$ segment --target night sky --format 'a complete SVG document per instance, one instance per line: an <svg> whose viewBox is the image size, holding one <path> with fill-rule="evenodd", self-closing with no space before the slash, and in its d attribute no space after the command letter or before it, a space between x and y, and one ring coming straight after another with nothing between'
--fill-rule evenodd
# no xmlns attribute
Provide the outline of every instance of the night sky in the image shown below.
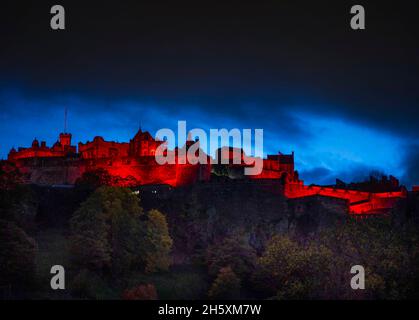
<svg viewBox="0 0 419 320"><path fill-rule="evenodd" d="M296 168L307 183L333 183L336 177L348 182L362 179L373 170L395 175L406 185L419 184L419 37L416 31L419 19L419 11L412 1L397 1L390 5L380 1L233 1L171 1L167 3L156 1L115 1L111 4L68 1L1 1L0 9L0 158L6 158L11 147L29 146L34 137L52 144L63 129L63 115L65 106L69 111L69 129L73 134L73 142L92 140L98 134L109 140L128 141L141 126L153 134L160 128L175 128L178 120L186 120L189 128L264 128L265 153L296 152ZM355 4L363 4L366 10L366 31L353 31L350 27L350 7ZM59 3L66 8L66 31L50 30L50 7Z"/></svg>

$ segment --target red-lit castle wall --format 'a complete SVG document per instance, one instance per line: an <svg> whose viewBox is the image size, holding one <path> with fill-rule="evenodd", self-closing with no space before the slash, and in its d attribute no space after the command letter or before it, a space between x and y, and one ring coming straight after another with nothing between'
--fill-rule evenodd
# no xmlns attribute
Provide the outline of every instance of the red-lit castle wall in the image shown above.
<svg viewBox="0 0 419 320"><path fill-rule="evenodd" d="M8 156L8 160L12 161L20 159L34 158L41 157L65 157L71 154L76 154L76 147L71 145L71 134L65 133L61 133L57 142L51 147L47 147L45 141L42 141L40 145L37 139L33 140L31 147L27 148L19 148L17 152L13 147Z"/></svg>
<svg viewBox="0 0 419 320"><path fill-rule="evenodd" d="M283 188L283 194L290 199L295 199L318 195L346 200L349 208L349 212L353 214L377 214L385 212L392 208L401 199L406 198L408 192L403 188L399 187L399 181L392 176L389 180L385 179L377 182L371 185L374 189L392 189L388 192L378 191L365 191L353 190L348 187L340 187L306 186L303 181L299 179L298 172L294 170L294 153L286 155L280 153L277 155L268 155L267 159L263 159L263 170L261 174L253 176L249 176L249 178L256 181L261 180L270 180L279 179ZM228 158L230 162L235 158L239 157L243 158L247 156L235 150L231 149L224 153L220 153L224 158ZM364 188L368 186L368 182L359 184Z"/></svg>
<svg viewBox="0 0 419 320"><path fill-rule="evenodd" d="M110 141L112 142L105 141L102 137L96 136L92 142L88 142L84 144L80 142L78 145L79 154L82 159L95 159L108 158L127 157L129 150L129 143L121 143Z"/></svg>
<svg viewBox="0 0 419 320"><path fill-rule="evenodd" d="M267 159L263 159L263 169L260 175L250 176L251 179L284 179L284 181L294 181L296 178L298 181L298 174L294 170L294 152L290 155L279 154L277 155L268 155Z"/></svg>
<svg viewBox="0 0 419 320"><path fill-rule="evenodd" d="M7 160L14 162L24 175L27 183L46 185L74 184L85 172L100 169L106 170L111 176L116 177L117 184L123 186L133 184L137 185L154 184L168 184L174 187L188 185L204 180L210 180L212 167L210 157L205 155L208 164L195 164L179 162L180 151L188 150L196 142L188 141L183 148L172 151L176 160L174 164L159 165L155 159L156 149L164 142L153 139L149 133L140 130L129 143L121 143L110 141L106 141L101 137L95 137L93 142L79 143L79 154L75 146L71 146L71 134L65 133L60 134L59 139L52 147L47 147L45 143L34 140L31 147L27 148L11 149ZM283 194L288 198L301 198L315 195L319 195L347 200L350 213L357 214L378 213L393 207L398 200L406 197L406 191L400 188L396 188L390 192L368 192L335 187L307 186L300 180L298 174L294 169L294 153L286 155L280 153L276 155L268 155L267 159L263 159L263 169L260 175L247 177L256 182L263 181L276 180L281 182ZM233 164L232 167L238 167L243 169L246 165L243 160L246 156L243 151L228 147L225 154L222 149L217 154L218 159L225 156L230 161L238 157L242 160L241 164Z"/></svg>
<svg viewBox="0 0 419 320"><path fill-rule="evenodd" d="M138 185L153 184L168 184L172 186L178 186L189 185L201 180L210 180L211 165L171 164L160 165L156 163L154 157L140 158L126 157L128 158L120 158L112 160L108 159L105 159L97 161L85 161L84 171L94 170L100 168L106 170L111 175L118 178L130 180L135 180Z"/></svg>
<svg viewBox="0 0 419 320"><path fill-rule="evenodd" d="M40 146L35 139L31 148L20 148L18 152L12 149L7 160L14 162L26 178L26 182L44 185L55 185L74 184L85 172L100 169L104 169L122 185L136 184L140 185L147 184L168 184L172 186L179 186L191 184L201 180L210 180L211 166L209 160L207 165L184 163L186 164L171 164L159 165L154 158L156 148L164 142L154 140L149 133L140 130L129 143L121 143L110 141L106 141L101 137L95 137L93 142L79 143L79 154L76 153L76 147L71 146L71 134L60 134L60 140L51 148L46 147L45 142Z"/></svg>
<svg viewBox="0 0 419 320"><path fill-rule="evenodd" d="M377 193L354 190L317 186L307 186L303 184L303 180L295 183L289 183L285 185L284 193L286 197L295 199L296 198L301 198L314 195L320 195L348 200L349 211L353 214L379 213L384 210L392 208L396 202L403 198L406 198L407 194L406 190L400 188L400 191L384 192Z"/></svg>
<svg viewBox="0 0 419 320"><path fill-rule="evenodd" d="M30 183L42 185L59 185L74 184L77 179L83 174L86 168L84 167L82 162L78 158L56 157L37 157L33 158L20 158L13 161L13 162L23 175L24 180L26 183Z"/></svg>

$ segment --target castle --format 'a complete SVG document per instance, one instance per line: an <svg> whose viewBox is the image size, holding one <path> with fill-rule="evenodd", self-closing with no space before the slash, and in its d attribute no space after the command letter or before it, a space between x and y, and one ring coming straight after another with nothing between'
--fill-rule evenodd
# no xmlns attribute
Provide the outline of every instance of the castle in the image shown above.
<svg viewBox="0 0 419 320"><path fill-rule="evenodd" d="M106 171L113 177L118 178L118 184L127 186L153 184L167 184L175 187L190 184L200 180L209 180L211 171L210 165L194 165L189 163L160 165L155 161L155 149L165 141L157 141L146 131L139 130L129 143L122 142L107 141L97 135L91 142L79 143L77 148L71 144L72 135L68 133L61 133L58 140L52 147L48 147L43 140L40 144L36 138L29 148L12 149L8 156L8 160L16 165L24 175L27 182L42 185L74 185L79 178L86 172L102 169ZM191 144L189 140L183 148L189 148ZM178 153L178 149L174 150L176 157Z"/></svg>
<svg viewBox="0 0 419 320"><path fill-rule="evenodd" d="M36 158L40 158L65 157L71 154L76 154L76 147L71 145L71 141L72 135L68 133L61 133L56 143L51 147L47 147L45 141L41 141L41 143L35 138L32 143L31 147L27 148L19 147L17 152L13 147L10 151L8 157L9 160L14 161L21 159Z"/></svg>
<svg viewBox="0 0 419 320"><path fill-rule="evenodd" d="M27 148L12 149L8 156L8 161L14 164L24 176L26 183L51 186L72 186L85 174L99 169L108 172L111 177L115 178L114 183L119 186L166 185L173 187L180 187L194 184L200 181L209 182L213 173L220 169L220 165L214 165L210 162L211 157L202 150L198 148L209 160L206 164L193 164L188 161L177 161L173 164L159 165L155 158L156 149L165 142L154 139L149 132L140 129L129 142L122 142L106 141L103 137L97 136L91 142L79 143L77 147L71 144L72 134L65 132L60 134L58 140L52 147L48 147L45 142L34 139L31 146ZM287 154L268 155L263 161L263 170L259 175L251 176L244 176L243 171L246 163L234 164L232 160L236 157L246 157L243 150L225 147L217 150L216 159L225 158L229 160L227 165L221 165L224 175L251 183L269 184L287 198L292 199L304 198L314 196L321 196L346 200L348 205L348 211L353 214L375 214L389 211L401 199L406 197L407 192L393 176L373 183L347 185L338 180L335 186L307 186L300 178L294 167L294 152ZM177 159L195 144L199 144L199 140L195 141L188 139L183 147L168 151Z"/></svg>

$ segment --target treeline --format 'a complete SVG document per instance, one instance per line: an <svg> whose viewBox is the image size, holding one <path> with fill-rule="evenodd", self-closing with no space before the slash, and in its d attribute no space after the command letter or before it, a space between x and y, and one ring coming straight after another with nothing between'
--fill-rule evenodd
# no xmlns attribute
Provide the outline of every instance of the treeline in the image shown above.
<svg viewBox="0 0 419 320"><path fill-rule="evenodd" d="M207 249L206 261L209 273L215 278L209 296L220 298L242 298L247 297L269 299L410 299L419 298L419 253L417 228L411 226L397 227L390 220L376 219L357 221L350 219L346 222L307 238L299 239L285 235L275 235L269 240L263 253L258 256L255 250L247 244L245 237L236 234ZM350 285L353 275L350 271L353 265L362 265L365 269L365 290L353 290Z"/></svg>
<svg viewBox="0 0 419 320"><path fill-rule="evenodd" d="M172 245L165 216L158 209L145 212L141 206L139 197L129 189L101 185L102 172L98 178L99 183L86 183L88 176L79 183L76 193L85 195L86 200L81 203L62 232L65 239L64 251L69 258L69 264L65 265L68 287L72 294L66 297L85 298L93 298L100 296L100 292L94 292L98 282L114 285L134 272L141 272L145 274L167 271L171 263L170 252ZM48 229L38 223L39 199L32 188L21 184L21 177L15 168L2 165L0 175L0 295L4 298L43 298L43 293L39 294L39 290L51 290L46 284L45 272L40 276L36 260L40 254L37 238L49 233ZM49 218L60 215L59 212L48 213ZM133 297L132 289L130 294L119 294L119 296ZM49 242L55 239L46 237ZM137 287L134 291L138 293Z"/></svg>
<svg viewBox="0 0 419 320"><path fill-rule="evenodd" d="M268 220L265 224L269 237L262 241L254 241L250 231L253 226L236 226L225 217L217 217L215 227L207 222L214 218L204 210L198 198L192 194L184 199L176 219L168 219L164 210L144 209L141 202L141 196L130 189L106 185L106 173L90 174L79 181L75 191L83 195L77 209L59 233L59 238L51 236L52 232L36 220L39 207L37 195L32 189L17 182L19 175L12 167L0 172L0 296L7 299L22 298L105 299L142 299L181 298L184 292L190 292L188 298L203 299L419 299L419 233L416 225L407 220L401 223L389 218L366 219L359 221L350 218L305 236L276 231ZM49 287L48 279L51 275L41 269L39 259L55 250L66 257L66 294L58 296ZM350 268L355 265L362 265L365 269L365 290L352 290ZM232 224L224 232L211 234L204 228L216 228L218 224ZM176 261L182 251L187 255L187 259ZM44 246L56 240L56 246ZM54 259L48 260L47 265L54 263Z"/></svg>

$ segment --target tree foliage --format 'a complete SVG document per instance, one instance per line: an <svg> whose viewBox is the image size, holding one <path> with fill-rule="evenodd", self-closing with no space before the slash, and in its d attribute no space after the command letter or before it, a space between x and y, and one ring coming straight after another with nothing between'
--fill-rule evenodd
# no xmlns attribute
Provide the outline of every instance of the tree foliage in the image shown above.
<svg viewBox="0 0 419 320"><path fill-rule="evenodd" d="M278 236L273 237L270 241L264 253L259 260L260 272L259 276L264 282L265 288L270 290L273 294L276 290L277 298L284 299L319 298L327 291L328 284L325 280L330 273L332 266L332 252L322 245L310 243L306 244L300 244L286 236Z"/></svg>
<svg viewBox="0 0 419 320"><path fill-rule="evenodd" d="M85 171L82 176L76 181L76 185L79 189L86 190L94 190L102 186L107 186L130 187L134 187L142 184L132 176L123 177L112 175L106 170L102 168L97 169Z"/></svg>
<svg viewBox="0 0 419 320"><path fill-rule="evenodd" d="M140 218L143 214L138 198L127 189L108 187L100 187L87 199L75 213L71 219L72 241L72 249L73 255L78 263L94 269L111 269L118 272L131 268L141 260L141 243L143 231L140 221Z"/></svg>
<svg viewBox="0 0 419 320"><path fill-rule="evenodd" d="M280 299L401 299L410 297L418 283L416 274L418 269L417 231L402 230L393 225L390 220L381 218L358 221L350 219L347 222L325 230L318 237L307 239L293 239L285 235L272 237L265 251L258 261L258 269L254 277L255 286L264 290ZM365 270L366 290L353 290L349 284L353 275L350 271L353 265L362 265Z"/></svg>
<svg viewBox="0 0 419 320"><path fill-rule="evenodd" d="M145 253L146 257L146 261L145 272L167 271L171 263L170 251L172 247L173 242L169 234L168 226L164 215L160 211L153 209L148 212L146 224L146 233L145 242L146 248Z"/></svg>
<svg viewBox="0 0 419 320"><path fill-rule="evenodd" d="M240 297L241 281L233 271L230 267L221 268L208 293L208 297L211 299L219 299L226 300L237 299Z"/></svg>
<svg viewBox="0 0 419 320"><path fill-rule="evenodd" d="M2 219L15 222L18 226L25 228L32 227L36 213L38 204L35 198L33 191L27 186L22 184L23 178L19 170L14 165L7 162L2 162L0 165L0 219Z"/></svg>
<svg viewBox="0 0 419 320"><path fill-rule="evenodd" d="M340 225L335 228L324 231L320 240L333 252L335 259L335 268L341 268L341 272L353 265L361 265L365 267L368 284L368 289L361 292L348 291L344 293L344 298L403 298L408 296L411 285L412 273L415 267L414 260L417 243L417 233L410 230L403 230L395 226L390 219L369 219L362 221L356 221L351 219L344 224Z"/></svg>
<svg viewBox="0 0 419 320"><path fill-rule="evenodd" d="M12 163L7 161L0 161L0 190L9 190L14 189L24 181L23 176L19 169Z"/></svg>
<svg viewBox="0 0 419 320"><path fill-rule="evenodd" d="M139 198L128 189L123 188L102 186L95 191L81 206L75 213L71 219L72 241L72 253L77 263L93 270L109 270L116 274L128 272L133 269L140 269L150 272L161 270L167 270L170 264L170 252L172 241L169 235L165 216L156 210L151 210L148 214L144 215Z"/></svg>
<svg viewBox="0 0 419 320"><path fill-rule="evenodd" d="M125 300L157 300L157 292L155 286L152 284L144 284L124 291L122 297Z"/></svg>
<svg viewBox="0 0 419 320"><path fill-rule="evenodd" d="M91 170L84 172L82 176L76 181L76 186L80 188L88 189L92 189L93 190L98 188L102 186L111 186L112 184L112 177L106 169L98 168L100 169Z"/></svg>
<svg viewBox="0 0 419 320"><path fill-rule="evenodd" d="M37 245L34 239L30 238L26 233L13 222L10 221L0 220L0 284L20 284L30 282L34 279L36 270L35 265L35 258L37 250Z"/></svg>
<svg viewBox="0 0 419 320"><path fill-rule="evenodd" d="M206 258L209 274L212 276L216 276L221 268L229 266L238 276L244 279L250 276L254 271L257 258L255 250L250 246L243 235L236 233L224 239L220 242L209 246L206 253Z"/></svg>

